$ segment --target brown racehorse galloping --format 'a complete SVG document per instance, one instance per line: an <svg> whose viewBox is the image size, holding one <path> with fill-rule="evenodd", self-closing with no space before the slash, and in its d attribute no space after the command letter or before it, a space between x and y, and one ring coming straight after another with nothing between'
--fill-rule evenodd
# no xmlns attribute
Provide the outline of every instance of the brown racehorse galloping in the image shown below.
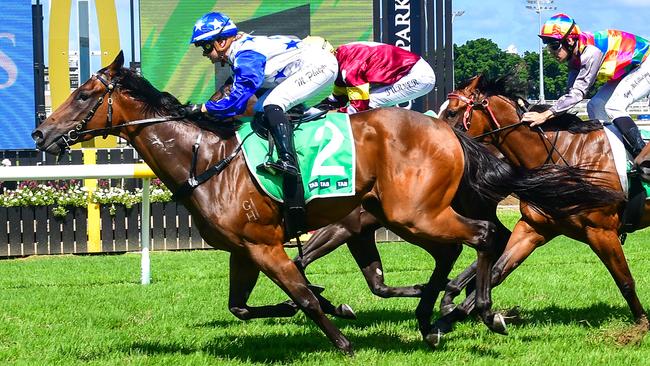
<svg viewBox="0 0 650 366"><path fill-rule="evenodd" d="M490 305L489 278L494 225L490 222L465 218L449 207L462 180L468 183L471 188L494 200L512 191L533 202L546 212L569 215L604 203L615 197L610 191L588 184L584 171L550 166L519 174L484 150L480 145L457 133L442 121L431 119L419 113L393 108L360 113L350 118L355 143L356 175L354 196L311 201L307 207L307 226L317 228L339 220L361 204L387 227L411 242L465 243L478 250L477 307L485 323L493 329L500 331L503 322L498 314L480 311ZM121 52L111 65L99 71L74 92L32 135L39 149L54 154L61 154L70 142L89 139L106 131L102 128L127 140L171 191L175 191L188 179L192 162L192 145L202 136L202 144L210 148L199 149L196 167L198 172L203 172L235 151L238 144L234 132L239 125L231 121L215 121L211 132L201 128L196 121L184 120L144 125L127 125L131 121L176 113L182 106L169 94L158 91L149 82L123 67L123 56ZM286 292L294 303L319 326L335 346L345 352L352 353L351 344L323 312L317 298L298 269L285 252L283 246L284 232L280 205L261 192L252 177L241 154L237 154L223 171L195 189L182 203L188 208L204 240L211 246L231 252L229 306L232 313L242 319L271 315L269 309L286 316L296 312L293 307L285 303L260 308L248 306L247 301L261 271ZM428 336L429 319L418 319L424 336ZM587 194L578 196L568 187L576 187Z"/></svg>
<svg viewBox="0 0 650 366"><path fill-rule="evenodd" d="M526 102L518 96L516 82L511 76L491 80L479 75L449 95L449 105L442 116L451 124L482 140L495 146L509 161L518 166L532 168L550 162L560 165L588 166L607 174L597 173L601 186L623 192L615 166L610 145L601 124L582 121L576 116L568 114L562 115L538 128L531 128L519 121ZM504 252L493 268L492 285L498 285L537 248L559 235L564 235L588 244L607 268L629 306L642 334L648 331L647 315L636 294L635 284L624 255L619 238L621 230L621 217L625 202L612 200L611 204L574 217L562 218L541 215L523 201L521 205L522 217L515 226ZM446 321L453 321L463 317L473 308L473 297L469 297L459 308L457 313L451 315ZM650 204L646 200L645 209L640 225L644 227L650 225ZM445 320L437 324L447 330L451 327ZM456 291L464 285L451 282ZM450 297L446 295L443 301L450 301Z"/></svg>

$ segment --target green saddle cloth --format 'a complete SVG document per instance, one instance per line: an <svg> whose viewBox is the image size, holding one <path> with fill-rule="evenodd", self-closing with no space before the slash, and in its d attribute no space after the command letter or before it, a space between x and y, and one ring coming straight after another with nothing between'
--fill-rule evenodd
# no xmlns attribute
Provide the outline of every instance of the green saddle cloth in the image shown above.
<svg viewBox="0 0 650 366"><path fill-rule="evenodd" d="M306 203L315 198L349 196L354 195L355 171L355 147L348 115L340 113L329 113L322 119L301 124L294 130L294 143L302 178ZM266 161L269 144L267 140L261 138L253 132L250 122L245 122L237 132L237 138L240 143L245 139L242 150L249 170L263 191L276 201L283 202L282 181L282 175L275 175L256 167ZM277 161L277 152L274 147L272 161Z"/></svg>

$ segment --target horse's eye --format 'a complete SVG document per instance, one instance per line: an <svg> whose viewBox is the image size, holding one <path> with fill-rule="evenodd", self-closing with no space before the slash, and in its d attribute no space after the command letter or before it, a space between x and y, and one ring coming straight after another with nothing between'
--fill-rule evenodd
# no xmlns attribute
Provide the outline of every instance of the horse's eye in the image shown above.
<svg viewBox="0 0 650 366"><path fill-rule="evenodd" d="M457 111L447 109L446 113L447 117L453 118L457 115Z"/></svg>
<svg viewBox="0 0 650 366"><path fill-rule="evenodd" d="M87 100L90 96L90 93L84 92L85 91L80 91L79 96L78 94L78 99L82 101L83 101Z"/></svg>

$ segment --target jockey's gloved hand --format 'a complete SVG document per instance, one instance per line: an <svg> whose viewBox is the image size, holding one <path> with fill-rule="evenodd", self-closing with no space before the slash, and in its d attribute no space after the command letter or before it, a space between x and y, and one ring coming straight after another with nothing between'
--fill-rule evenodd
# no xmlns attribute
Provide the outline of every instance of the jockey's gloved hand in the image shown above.
<svg viewBox="0 0 650 366"><path fill-rule="evenodd" d="M196 117L197 117L203 113L202 110L202 104L189 104L185 106L184 106L182 110L182 115L189 118Z"/></svg>
<svg viewBox="0 0 650 366"><path fill-rule="evenodd" d="M316 105L314 107L319 109L322 110L335 110L345 105L335 97L331 95L324 99Z"/></svg>

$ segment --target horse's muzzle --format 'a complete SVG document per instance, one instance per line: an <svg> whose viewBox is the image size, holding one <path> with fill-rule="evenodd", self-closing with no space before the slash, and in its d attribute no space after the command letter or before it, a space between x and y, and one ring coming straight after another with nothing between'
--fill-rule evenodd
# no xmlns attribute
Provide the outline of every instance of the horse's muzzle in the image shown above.
<svg viewBox="0 0 650 366"><path fill-rule="evenodd" d="M31 132L31 136L35 143L37 149L53 155L60 155L64 152L67 145L64 140L62 135L57 138L48 138L44 132L41 129L37 128Z"/></svg>

